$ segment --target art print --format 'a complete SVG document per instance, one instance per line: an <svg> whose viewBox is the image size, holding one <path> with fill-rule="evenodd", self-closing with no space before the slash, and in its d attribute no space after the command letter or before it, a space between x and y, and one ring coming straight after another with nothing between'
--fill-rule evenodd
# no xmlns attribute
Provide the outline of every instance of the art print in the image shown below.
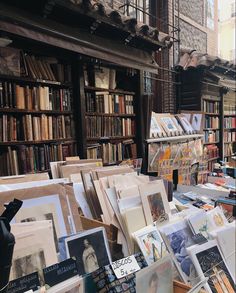
<svg viewBox="0 0 236 293"><path fill-rule="evenodd" d="M164 180L156 180L156 181L149 183L140 185L139 188L140 193L143 205L143 208L147 224L150 225L154 223L154 221L157 225L164 224L167 220L168 222L170 212L170 208L167 195L163 181Z"/></svg>
<svg viewBox="0 0 236 293"><path fill-rule="evenodd" d="M147 196L149 207L151 212L153 224L155 222L160 222L160 223L165 221L168 220L168 216L166 214L163 201L162 198L161 193L156 193Z"/></svg>
<svg viewBox="0 0 236 293"><path fill-rule="evenodd" d="M203 114L199 113L193 113L192 116L192 122L191 122L193 129L199 132L203 131L202 130L202 126Z"/></svg>
<svg viewBox="0 0 236 293"><path fill-rule="evenodd" d="M106 236L104 228L95 228L97 229L92 229L82 233L66 238L65 241L67 257L75 257L76 259L79 275L84 275L95 271L101 267L109 264L111 259Z"/></svg>
<svg viewBox="0 0 236 293"><path fill-rule="evenodd" d="M199 273L204 277L209 278L206 286L209 292L216 293L222 293L220 292L229 293L234 293L236 288L231 275L227 267L219 249L217 245L216 241L211 241L207 243L199 246L195 248L190 249L190 253L192 256L194 263L196 263L196 267Z"/></svg>
<svg viewBox="0 0 236 293"><path fill-rule="evenodd" d="M172 253L173 253L175 262L181 276L187 284L189 281L192 285L196 283L196 279L197 275L194 265L189 256L187 250L187 248L195 244L192 238L193 237L193 233L184 221L182 221L167 226L161 227L160 231L164 237L167 245Z"/></svg>
<svg viewBox="0 0 236 293"><path fill-rule="evenodd" d="M165 127L168 131L169 132L175 132L175 131L177 132L178 130L174 123L174 121L169 117L164 117L160 118L163 123L165 126Z"/></svg>
<svg viewBox="0 0 236 293"><path fill-rule="evenodd" d="M143 292L152 293L173 293L173 277L172 262L170 256L166 256L158 261L136 273L136 292L139 293L145 293Z"/></svg>
<svg viewBox="0 0 236 293"><path fill-rule="evenodd" d="M23 205L13 220L18 223L21 222L26 222L46 220L51 220L53 224L55 243L57 243L57 238L67 235L64 219L60 202L59 195L51 195L49 196L23 200Z"/></svg>
<svg viewBox="0 0 236 293"><path fill-rule="evenodd" d="M153 263L163 257L168 253L166 247L166 246L160 234L155 226L148 226L134 233L134 237L135 237L140 249L144 255L145 259L149 265Z"/></svg>
<svg viewBox="0 0 236 293"><path fill-rule="evenodd" d="M192 133L193 133L194 130L192 126L186 117L182 116L178 116L181 124L184 129L185 132L189 134Z"/></svg>

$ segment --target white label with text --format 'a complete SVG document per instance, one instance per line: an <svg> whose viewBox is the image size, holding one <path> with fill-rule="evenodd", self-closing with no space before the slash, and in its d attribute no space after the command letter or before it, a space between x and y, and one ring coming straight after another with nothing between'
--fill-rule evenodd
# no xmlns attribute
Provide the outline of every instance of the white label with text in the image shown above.
<svg viewBox="0 0 236 293"><path fill-rule="evenodd" d="M111 264L112 267L115 274L118 279L122 278L132 273L134 273L140 270L140 267L136 260L134 255L132 255L116 261Z"/></svg>

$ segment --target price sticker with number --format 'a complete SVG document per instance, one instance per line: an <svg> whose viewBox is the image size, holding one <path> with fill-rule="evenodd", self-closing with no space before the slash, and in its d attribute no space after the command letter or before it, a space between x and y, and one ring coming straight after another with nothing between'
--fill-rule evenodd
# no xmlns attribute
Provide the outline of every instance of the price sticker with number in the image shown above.
<svg viewBox="0 0 236 293"><path fill-rule="evenodd" d="M132 255L116 261L111 264L112 267L115 274L118 279L125 277L130 274L133 273L134 273L140 270L140 267L136 260L134 255Z"/></svg>

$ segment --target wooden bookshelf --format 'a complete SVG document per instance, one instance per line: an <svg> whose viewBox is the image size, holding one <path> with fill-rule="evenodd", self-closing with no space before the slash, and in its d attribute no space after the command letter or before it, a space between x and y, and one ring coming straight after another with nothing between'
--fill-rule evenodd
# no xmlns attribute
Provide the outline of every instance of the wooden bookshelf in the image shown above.
<svg viewBox="0 0 236 293"><path fill-rule="evenodd" d="M71 67L70 60L48 54L43 45L39 43L38 48L42 47L43 56L35 54L34 49L29 52L27 48L26 56L21 48L13 49L17 56L21 58L21 65L20 76L5 74L0 74L0 159L3 163L0 172L1 176L29 173L46 172L50 170L49 161L62 160L67 156L77 155L77 141L76 134L74 130L73 105L73 88ZM54 58L54 62L52 66L48 63L47 57ZM41 77L50 75L50 79L42 78L37 78L39 74ZM31 61L22 60L27 56ZM57 73L59 77L57 81Z"/></svg>
<svg viewBox="0 0 236 293"><path fill-rule="evenodd" d="M177 106L179 111L184 110L184 111L201 112L203 116L204 150L208 157L208 168L211 172L213 166L212 161L222 158L222 150L221 145L223 140L222 136L223 122L223 116L222 87L216 84L214 80L205 80L205 71L206 69L198 67L199 68L188 68L188 70L184 70L180 71L180 80L181 84L179 89L177 93L178 97L178 104ZM214 140L210 143L209 140Z"/></svg>
<svg viewBox="0 0 236 293"><path fill-rule="evenodd" d="M81 69L80 84L80 106L82 110L81 115L83 121L80 120L84 125L82 141L83 149L82 148L83 157L88 158L102 158L105 165L115 164L127 159L136 158L140 150L139 146L141 143L141 134L136 133L136 129L140 129L140 119L137 119L140 115L139 82L139 76L136 74L135 78L131 77L127 89L127 84L117 86L117 82L123 83L122 78L129 79L126 69L110 64L107 67L105 63L101 67L110 74L111 70L115 73L116 87L112 86L93 86L97 83L95 75L98 74L94 69L97 65L91 64L84 64ZM85 80L84 69L90 78L87 82L92 85L85 85Z"/></svg>
<svg viewBox="0 0 236 293"><path fill-rule="evenodd" d="M135 92L131 91L128 91L120 89L109 89L96 87L90 86L86 86L84 87L85 91L97 91L106 92L106 91L110 93L122 94L131 95L135 95Z"/></svg>

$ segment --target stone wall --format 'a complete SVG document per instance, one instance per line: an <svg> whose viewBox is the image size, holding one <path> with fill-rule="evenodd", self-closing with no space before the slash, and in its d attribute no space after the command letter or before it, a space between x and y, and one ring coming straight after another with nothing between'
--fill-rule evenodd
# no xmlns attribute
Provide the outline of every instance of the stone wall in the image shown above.
<svg viewBox="0 0 236 293"><path fill-rule="evenodd" d="M182 14L188 17L197 23L201 25L205 24L204 23L204 0L190 0L192 1L186 0L179 0L179 7L181 14ZM175 2L176 6L176 10L177 8L177 1Z"/></svg>
<svg viewBox="0 0 236 293"><path fill-rule="evenodd" d="M179 20L180 30L180 47L183 48L190 49L194 49L198 51L199 52L206 53L207 51L207 33L201 30L187 22L181 19Z"/></svg>

